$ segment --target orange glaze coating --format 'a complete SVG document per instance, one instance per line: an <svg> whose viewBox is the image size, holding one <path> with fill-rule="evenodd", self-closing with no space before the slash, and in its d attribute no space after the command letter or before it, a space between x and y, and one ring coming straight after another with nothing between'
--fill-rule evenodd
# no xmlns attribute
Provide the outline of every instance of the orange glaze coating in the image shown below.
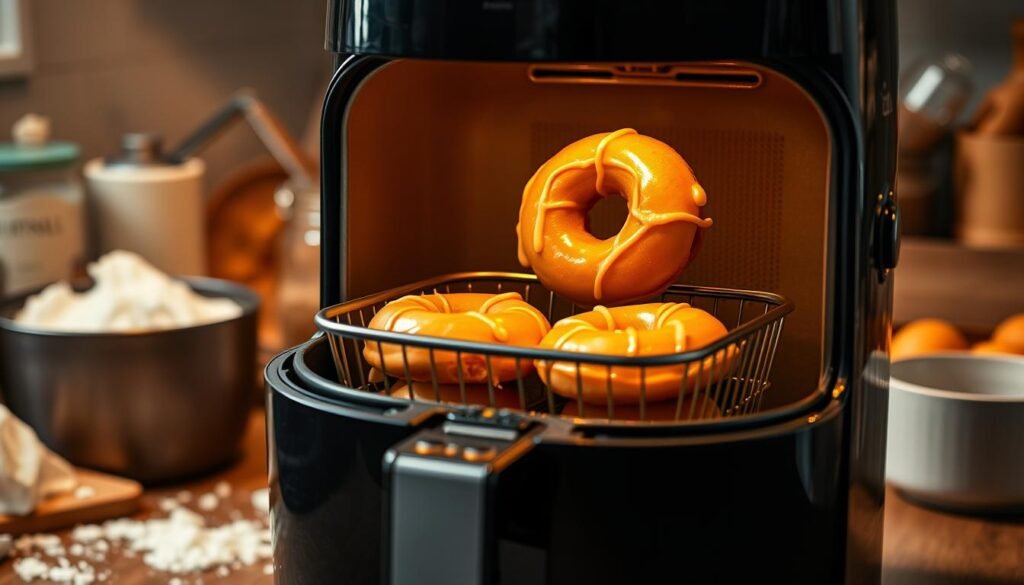
<svg viewBox="0 0 1024 585"><path fill-rule="evenodd" d="M678 278L693 256L698 228L710 227L711 219L700 218L700 208L706 204L706 194L683 158L668 145L629 128L612 132L593 135L569 145L540 167L525 187L517 228L519 262L533 270L545 286L582 305L619 304L657 294ZM626 200L630 212L619 234L603 241L586 231L587 212L601 197L620 196Z"/></svg>
<svg viewBox="0 0 1024 585"><path fill-rule="evenodd" d="M728 334L725 326L711 314L683 303L651 303L607 309L602 306L557 322L542 340L539 347L588 354L616 355L633 357L673 354L701 348ZM615 366L611 368L611 393L614 404L639 404L642 386L647 400L651 402L676 398L681 390L690 392L696 384L707 385L709 374L715 381L729 372L738 352L734 345L704 360L702 373L700 363L688 363L684 381L684 364L642 368L630 366ZM593 404L607 404L609 388L609 367L598 364L580 364L578 380L576 363L536 361L536 365L541 378L553 392L574 400L581 385L583 402Z"/></svg>
<svg viewBox="0 0 1024 585"><path fill-rule="evenodd" d="M500 294L462 293L405 296L388 303L373 317L367 326L372 329L479 342L533 347L549 331L550 325L540 311L524 301L517 292ZM368 341L362 353L372 367L399 378L406 379L406 363L409 378L416 381L432 382L430 349L407 346L404 357L401 345ZM463 353L460 360L452 351L434 351L433 359L439 384L459 383L460 364L463 383L487 383L487 360L484 355ZM492 382L516 379L516 359L492 355L490 362ZM533 370L528 360L520 360L519 369L523 376Z"/></svg>

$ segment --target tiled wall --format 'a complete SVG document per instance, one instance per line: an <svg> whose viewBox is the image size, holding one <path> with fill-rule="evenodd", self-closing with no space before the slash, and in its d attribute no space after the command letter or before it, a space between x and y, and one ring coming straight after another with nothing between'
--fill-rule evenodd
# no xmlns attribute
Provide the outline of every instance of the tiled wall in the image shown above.
<svg viewBox="0 0 1024 585"><path fill-rule="evenodd" d="M35 68L27 77L0 79L0 141L8 141L11 124L24 112L33 111L51 116L55 136L80 143L87 158L116 151L122 132L146 130L161 132L171 145L217 108L238 87L252 87L294 133L304 133L329 73L329 55L323 50L324 0L24 0L31 5ZM213 186L239 164L261 156L265 152L250 131L239 124L201 155L208 163L208 186Z"/></svg>

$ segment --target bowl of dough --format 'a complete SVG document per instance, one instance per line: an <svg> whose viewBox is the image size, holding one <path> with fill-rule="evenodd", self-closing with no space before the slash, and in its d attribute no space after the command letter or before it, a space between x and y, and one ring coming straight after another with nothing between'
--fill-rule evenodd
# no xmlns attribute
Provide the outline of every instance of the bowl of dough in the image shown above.
<svg viewBox="0 0 1024 585"><path fill-rule="evenodd" d="M212 278L171 278L130 252L114 251L87 267L92 283L82 291L63 281L35 293L6 300L0 307L0 390L9 409L33 428L45 444L74 464L108 471L152 483L169 481L208 471L231 461L238 453L257 379L256 354L258 295L240 285Z"/></svg>

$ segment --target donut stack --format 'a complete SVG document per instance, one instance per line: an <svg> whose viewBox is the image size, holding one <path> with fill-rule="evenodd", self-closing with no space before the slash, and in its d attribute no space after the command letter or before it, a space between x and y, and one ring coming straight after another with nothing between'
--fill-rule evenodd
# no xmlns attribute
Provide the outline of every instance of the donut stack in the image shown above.
<svg viewBox="0 0 1024 585"><path fill-rule="evenodd" d="M701 229L712 226L711 219L700 217L708 198L686 161L667 144L629 129L589 136L565 147L538 169L525 186L517 229L519 263L533 270L545 288L592 310L549 324L544 315L515 292L502 294L460 293L407 296L391 302L377 313L367 327L380 330L577 353L636 357L679 353L703 348L728 334L727 328L711 314L683 303L628 304L663 292L678 278L696 253ZM738 351L734 345L698 363L643 368L522 359L408 347L396 344L368 342L363 355L372 368L407 381L395 393L433 400L438 390L445 401L459 402L468 399L454 387L480 392L476 385L514 380L535 370L553 393L592 404L638 405L641 401L673 401L695 388L700 371L716 380L729 372ZM604 197L622 197L628 205L628 216L618 235L601 240L587 231L587 213Z"/></svg>

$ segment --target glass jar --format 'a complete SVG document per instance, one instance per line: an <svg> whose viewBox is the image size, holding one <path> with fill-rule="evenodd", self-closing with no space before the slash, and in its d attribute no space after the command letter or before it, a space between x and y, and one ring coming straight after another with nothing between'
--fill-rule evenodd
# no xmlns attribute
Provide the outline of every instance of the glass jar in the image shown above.
<svg viewBox="0 0 1024 585"><path fill-rule="evenodd" d="M320 194L317 188L302 189L286 184L274 194L278 212L285 222L284 230L279 241L282 265L277 286L278 317L284 346L291 346L308 340L316 331L313 317L319 309L320 269Z"/></svg>
<svg viewBox="0 0 1024 585"><path fill-rule="evenodd" d="M0 144L0 295L9 296L35 289L52 282L72 277L78 267L84 264L86 247L84 221L85 208L84 190L77 172L78 146L65 142L48 142L40 145Z"/></svg>

